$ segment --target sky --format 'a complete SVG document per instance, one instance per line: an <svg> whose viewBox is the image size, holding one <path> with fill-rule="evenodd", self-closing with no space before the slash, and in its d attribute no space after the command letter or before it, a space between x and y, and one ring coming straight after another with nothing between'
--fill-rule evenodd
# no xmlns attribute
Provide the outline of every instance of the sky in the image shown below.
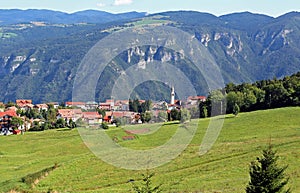
<svg viewBox="0 0 300 193"><path fill-rule="evenodd" d="M48 9L72 13L78 11L90 9L105 11L113 13L120 13L132 11L155 13L166 11L181 10L191 10L210 13L218 16L230 13L248 11L254 13L258 13L276 17L291 11L300 11L300 0L0 0L0 9Z"/></svg>

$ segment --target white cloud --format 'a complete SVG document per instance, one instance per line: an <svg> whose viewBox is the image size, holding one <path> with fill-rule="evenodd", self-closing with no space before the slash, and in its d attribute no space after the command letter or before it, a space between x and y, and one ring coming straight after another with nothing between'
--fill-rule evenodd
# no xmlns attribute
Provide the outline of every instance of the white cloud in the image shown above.
<svg viewBox="0 0 300 193"><path fill-rule="evenodd" d="M113 4L113 5L117 6L124 5L128 5L133 3L133 0L115 0Z"/></svg>
<svg viewBox="0 0 300 193"><path fill-rule="evenodd" d="M103 3L98 3L97 6L101 8L101 7L105 7L107 5Z"/></svg>

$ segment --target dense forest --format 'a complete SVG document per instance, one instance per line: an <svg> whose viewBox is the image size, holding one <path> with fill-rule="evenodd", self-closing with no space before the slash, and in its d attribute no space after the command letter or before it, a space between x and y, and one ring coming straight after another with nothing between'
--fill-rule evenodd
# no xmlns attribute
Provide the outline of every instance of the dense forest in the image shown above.
<svg viewBox="0 0 300 193"><path fill-rule="evenodd" d="M238 84L228 83L224 89L212 91L209 95L207 101L199 103L200 111L200 117L203 117L203 108L205 110L207 107L208 116L212 116L212 104L216 105L219 109L215 111L218 113L225 113L225 110L221 111L221 104L224 104L222 108L226 108L226 113L234 113L234 109L237 105L241 112L245 112L257 110L276 108L291 106L300 106L300 72L293 75L284 77L283 79L278 79L276 78L268 80L257 81L254 83L246 83Z"/></svg>

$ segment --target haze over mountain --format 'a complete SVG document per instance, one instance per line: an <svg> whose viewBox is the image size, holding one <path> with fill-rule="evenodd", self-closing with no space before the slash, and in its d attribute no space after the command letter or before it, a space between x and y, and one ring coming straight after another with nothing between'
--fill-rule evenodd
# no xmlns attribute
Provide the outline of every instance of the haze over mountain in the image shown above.
<svg viewBox="0 0 300 193"><path fill-rule="evenodd" d="M33 21L36 22L43 22L53 24L63 24L86 23L105 23L125 19L129 19L146 16L146 13L130 12L126 13L114 14L102 11L90 10L81 11L73 13L66 13L58 11L30 9L27 10L13 9L10 10L0 10L0 25L16 24L23 23L29 23Z"/></svg>
<svg viewBox="0 0 300 193"><path fill-rule="evenodd" d="M137 25L149 24L174 26L189 33L197 38L209 51L215 59L221 71L226 83L231 82L237 83L246 82L252 82L264 79L279 78L300 71L300 12L291 12L276 18L247 12L229 14L218 17L211 14L189 11L178 11L159 13L151 15L135 12L119 14L112 14L104 12L89 10L70 14L46 10L0 10L0 70L1 90L0 101L12 101L18 98L30 98L36 102L59 101L71 100L73 83L77 68L83 58L90 48L102 38L115 31ZM100 77L96 97L98 101L109 97L112 84L122 71L137 63L147 63L147 59L151 57L155 60L169 62L182 70L192 81L199 95L207 95L208 91L199 72L194 71L193 65L166 49L146 46L133 49L130 61L126 51L113 61L113 65L108 65L104 75ZM169 98L169 88L163 84L147 82L135 89L135 96L146 99L153 99L160 100ZM148 92L154 89L157 92Z"/></svg>

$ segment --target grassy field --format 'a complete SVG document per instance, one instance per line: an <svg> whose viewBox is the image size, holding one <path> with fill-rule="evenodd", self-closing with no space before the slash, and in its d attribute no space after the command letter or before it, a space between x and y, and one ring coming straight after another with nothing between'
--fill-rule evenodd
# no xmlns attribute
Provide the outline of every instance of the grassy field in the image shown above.
<svg viewBox="0 0 300 193"><path fill-rule="evenodd" d="M300 154L300 108L296 107L246 113L242 113L235 117L228 115L225 120L220 136L210 151L201 157L198 153L200 145L210 119L203 119L199 121L198 130L192 141L179 157L164 165L149 171L155 173L153 184L162 184L163 192L211 192L238 193L243 192L249 179L248 172L250 162L261 155L261 150L271 142L280 157L279 164L288 164L289 166L286 172L290 177L289 185L293 192L300 192L300 170L299 166ZM13 189L17 191L32 192L102 192L106 193L117 192L131 192L131 184L127 181L133 178L137 181L141 180L141 175L147 171L134 171L117 168L102 161L93 154L83 143L77 130L62 129L43 132L33 132L18 136L0 136L0 192L6 192ZM107 131L110 136L118 139L120 145L136 149L148 149L163 144L178 128L178 124L170 124L161 127L158 131L148 135L140 135L137 139L129 141L123 141L121 137L127 135L123 128L113 128ZM22 178L55 165L59 166L32 185L22 182ZM144 125L125 127L126 130L148 129L152 131L156 125L145 124ZM194 120L189 124L196 124L198 120Z"/></svg>

